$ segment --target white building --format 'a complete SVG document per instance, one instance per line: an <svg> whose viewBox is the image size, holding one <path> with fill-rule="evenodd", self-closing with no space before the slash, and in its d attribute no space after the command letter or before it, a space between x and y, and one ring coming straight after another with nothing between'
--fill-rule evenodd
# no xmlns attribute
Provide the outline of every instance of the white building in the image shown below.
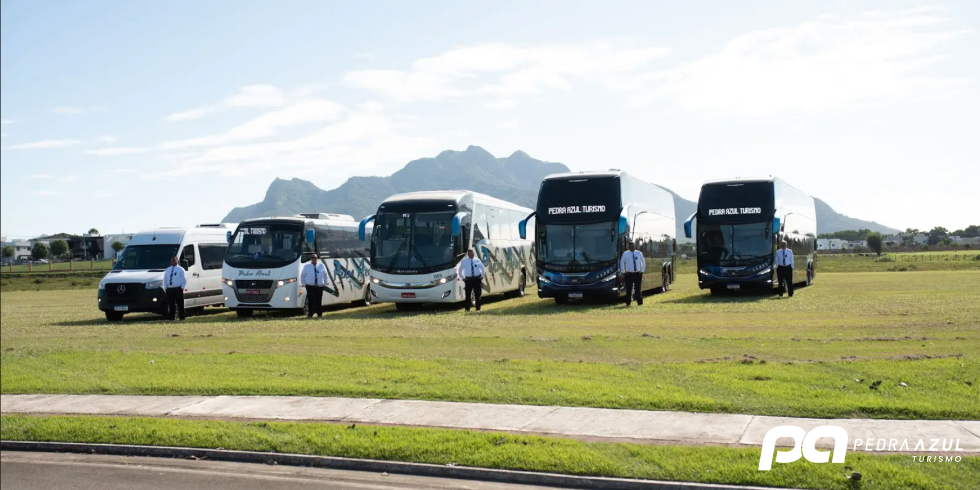
<svg viewBox="0 0 980 490"><path fill-rule="evenodd" d="M116 251L112 247L113 243L118 242L122 243L123 245L127 245L133 237L133 234L107 234L102 236L104 240L104 259L116 259L118 255Z"/></svg>

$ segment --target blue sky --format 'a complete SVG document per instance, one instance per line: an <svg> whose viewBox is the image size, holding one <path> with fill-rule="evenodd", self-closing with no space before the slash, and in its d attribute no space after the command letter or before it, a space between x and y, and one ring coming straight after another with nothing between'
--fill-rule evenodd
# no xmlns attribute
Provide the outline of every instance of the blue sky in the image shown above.
<svg viewBox="0 0 980 490"><path fill-rule="evenodd" d="M978 124L978 8L974 2L566 2L329 2L325 1L71 2L5 0L0 7L0 115L2 119L0 219L4 236L27 237L42 233L82 232L93 226L107 233L217 221L233 207L259 202L272 179L301 177L329 190L353 175L388 175L409 161L474 144L502 157L520 149L539 159L563 162L574 170L622 168L695 200L702 181L720 177L778 175L847 214L902 228L941 225L956 229L979 221L980 146L975 143Z"/></svg>

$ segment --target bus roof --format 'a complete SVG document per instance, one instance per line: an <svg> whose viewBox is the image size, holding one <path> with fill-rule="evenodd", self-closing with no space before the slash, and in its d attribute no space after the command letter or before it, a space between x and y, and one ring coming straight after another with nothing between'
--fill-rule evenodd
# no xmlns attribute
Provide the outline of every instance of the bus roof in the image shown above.
<svg viewBox="0 0 980 490"><path fill-rule="evenodd" d="M580 178L613 177L618 177L624 173L622 170L609 170L607 171L592 171L570 172L551 174L545 176L544 180L570 180Z"/></svg>
<svg viewBox="0 0 980 490"><path fill-rule="evenodd" d="M469 190L437 190L433 191L420 191L398 194L388 197L382 202L382 206L386 204L405 203L413 201L452 201L458 203L463 200L468 198L488 204L498 205L502 207L515 208L520 208L530 211L528 208L481 193Z"/></svg>

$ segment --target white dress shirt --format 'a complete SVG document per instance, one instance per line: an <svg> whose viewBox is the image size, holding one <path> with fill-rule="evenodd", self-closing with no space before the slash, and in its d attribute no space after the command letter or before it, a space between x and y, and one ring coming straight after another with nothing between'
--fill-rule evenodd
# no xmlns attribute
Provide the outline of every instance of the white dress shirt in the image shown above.
<svg viewBox="0 0 980 490"><path fill-rule="evenodd" d="M794 267L794 258L792 250L788 248L784 249L778 249L776 253L776 266L788 266L792 268Z"/></svg>
<svg viewBox="0 0 980 490"><path fill-rule="evenodd" d="M645 272L645 261L641 252L637 250L631 251L627 250L623 254L620 261L620 271L625 273L638 272Z"/></svg>
<svg viewBox="0 0 980 490"><path fill-rule="evenodd" d="M308 263L303 267L300 278L300 284L303 286L318 286L322 287L326 285L327 273L326 268L322 262L318 262L318 264L314 267L312 263Z"/></svg>
<svg viewBox="0 0 980 490"><path fill-rule="evenodd" d="M184 269L179 265L175 266L171 266L166 269L164 273L163 287L164 289L175 288L180 288L182 289L186 287L186 278Z"/></svg>
<svg viewBox="0 0 980 490"><path fill-rule="evenodd" d="M486 270L484 265L480 259L475 257L472 259L466 256L459 264L457 268L458 277L462 279L473 277L481 277L485 276Z"/></svg>

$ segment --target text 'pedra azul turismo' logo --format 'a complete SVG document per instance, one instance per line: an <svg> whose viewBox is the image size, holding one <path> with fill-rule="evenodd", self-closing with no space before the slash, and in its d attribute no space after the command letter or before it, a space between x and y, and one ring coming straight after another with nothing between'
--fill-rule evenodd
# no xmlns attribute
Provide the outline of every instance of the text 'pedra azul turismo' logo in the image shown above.
<svg viewBox="0 0 980 490"><path fill-rule="evenodd" d="M770 429L765 435L761 451L759 467L760 472L771 470L774 452L776 463L791 463L803 458L813 463L844 463L848 444L848 433L844 428L830 425L817 427L808 432L798 426L780 426ZM965 451L960 446L960 439L912 439L914 440L892 438L888 439L878 438L863 439L855 437L852 451L862 450L866 452L913 452L917 453L930 452L952 452ZM962 457L958 455L931 455L911 454L914 462L941 462L952 463L961 461ZM817 450L816 443L820 438L830 438L834 440L832 455L830 451ZM794 443L793 447L786 451L777 451L775 445L777 440L782 438L792 438Z"/></svg>

